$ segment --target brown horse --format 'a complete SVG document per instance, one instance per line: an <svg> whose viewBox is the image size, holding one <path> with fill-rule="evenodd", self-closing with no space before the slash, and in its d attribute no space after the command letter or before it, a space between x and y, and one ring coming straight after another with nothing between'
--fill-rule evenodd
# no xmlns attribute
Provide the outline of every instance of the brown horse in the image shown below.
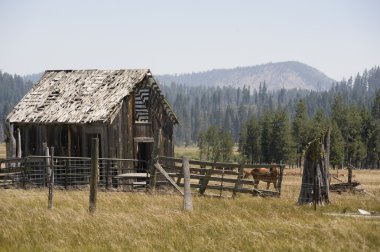
<svg viewBox="0 0 380 252"><path fill-rule="evenodd" d="M277 189L277 181L279 173L277 167L272 167L270 168L256 168L252 169L251 174L254 180L254 187L257 188L260 181L261 179L263 182L267 182L267 190L269 189L270 185L270 183L273 183L275 189Z"/></svg>
<svg viewBox="0 0 380 252"><path fill-rule="evenodd" d="M243 178L245 179L250 178L248 177L253 175L251 173L253 169L251 168L243 168Z"/></svg>

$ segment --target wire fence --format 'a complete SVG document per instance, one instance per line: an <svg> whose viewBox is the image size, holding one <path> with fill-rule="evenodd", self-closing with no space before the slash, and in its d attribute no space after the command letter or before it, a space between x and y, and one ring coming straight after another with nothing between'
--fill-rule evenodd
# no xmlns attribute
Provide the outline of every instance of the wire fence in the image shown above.
<svg viewBox="0 0 380 252"><path fill-rule="evenodd" d="M48 180L48 174L49 168L53 168L54 180L54 186L69 188L73 187L88 186L90 182L91 158L82 157L36 156L29 156L24 158L0 159L0 185L18 187L43 187L47 186ZM115 188L133 189L134 188L147 188L149 184L149 173L147 172L148 166L147 162L143 160L129 159L121 159L99 158L99 177L97 183L98 187L103 187L108 189Z"/></svg>

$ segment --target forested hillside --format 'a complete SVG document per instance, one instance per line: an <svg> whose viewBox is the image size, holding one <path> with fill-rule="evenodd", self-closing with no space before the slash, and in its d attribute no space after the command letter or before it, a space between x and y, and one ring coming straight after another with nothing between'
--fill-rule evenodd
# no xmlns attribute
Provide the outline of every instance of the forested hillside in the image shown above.
<svg viewBox="0 0 380 252"><path fill-rule="evenodd" d="M249 86L238 87L228 86L196 86L173 83L161 86L167 98L170 102L180 121L181 125L175 128L174 137L176 145L191 145L200 144L203 149L211 141L210 136L221 138L216 143L230 146L234 143L239 145L240 152L251 162L284 162L297 164L301 153L306 144L324 128L329 126L332 130L331 137L331 162L333 166L350 163L360 167L380 166L380 67L375 67L355 76L334 83L330 89L325 91L316 91L297 89L283 89L269 90L266 81L260 82L257 89L253 89ZM19 76L0 72L0 120L3 121L11 109L33 85L31 81L25 81ZM0 123L0 141L4 140L4 124ZM221 154L227 161L231 156L226 151Z"/></svg>
<svg viewBox="0 0 380 252"><path fill-rule="evenodd" d="M0 70L0 130L0 142L4 142L4 131L3 129L4 125L3 123L5 118L17 102L30 90L33 85L32 81L25 81L21 76L15 75L11 75L7 73L2 73Z"/></svg>
<svg viewBox="0 0 380 252"><path fill-rule="evenodd" d="M282 88L291 89L295 88L309 90L328 90L334 81L316 69L305 64L295 61L289 61L287 62L269 63L255 66L243 67L239 67L231 69L218 69L209 71L194 73L174 75L157 75L156 78L163 84L167 85L173 82L179 84L185 84L189 86L217 87L230 86L238 88L248 87L252 89L258 89L261 82L266 82L268 90L276 90Z"/></svg>
<svg viewBox="0 0 380 252"><path fill-rule="evenodd" d="M252 90L248 87L236 88L227 86L217 87L191 86L173 83L168 86L162 85L166 95L172 105L180 120L181 125L175 129L175 141L177 145L186 145L197 144L198 136L213 125L230 132L234 142L240 142L240 148L252 162L262 161L269 162L273 161L292 162L296 163L297 156L308 140L317 134L319 130L330 125L334 128L333 141L343 139L343 149L332 150L359 166L376 162L380 157L376 158L375 142L380 140L379 118L376 109L380 102L379 96L375 102L376 95L380 96L380 67L375 67L355 76L335 83L328 91L309 91L293 89L282 89L274 91L269 91L265 82L259 83L259 88ZM245 138L253 131L247 130L251 127L255 128L259 135L253 137L260 149L253 151L251 147L244 149L247 144ZM273 154L278 145L274 142L281 139L283 143L277 154ZM300 117L299 122L302 126L295 126L295 120ZM337 164L342 161L341 157L332 163ZM377 147L380 151L380 141ZM252 158L252 151L256 156ZM369 155L368 150L373 150ZM262 134L268 134L267 138ZM301 138L300 134L305 134Z"/></svg>

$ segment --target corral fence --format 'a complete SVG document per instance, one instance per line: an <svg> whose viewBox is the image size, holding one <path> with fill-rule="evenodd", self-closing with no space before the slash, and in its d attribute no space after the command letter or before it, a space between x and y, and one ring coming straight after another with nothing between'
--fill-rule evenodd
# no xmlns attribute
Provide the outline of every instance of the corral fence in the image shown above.
<svg viewBox="0 0 380 252"><path fill-rule="evenodd" d="M89 185L92 159L85 157L71 157L49 156L29 156L22 158L0 159L0 186L28 188L33 187L41 187L48 186L49 178L49 170L51 167L54 175L54 186L68 189L84 187ZM143 160L129 159L121 159L99 158L98 179L97 183L98 187L107 189L122 188L124 189L141 188L147 189L149 178L149 174L141 171L147 168L147 162ZM130 174L129 179L124 179L125 174Z"/></svg>
<svg viewBox="0 0 380 252"><path fill-rule="evenodd" d="M190 186L197 189L200 195L205 195L207 190L207 195L218 196L222 196L222 193L229 192L233 197L238 193L249 193L253 195L266 196L281 196L281 191L282 181L285 165L273 164L246 164L230 163L212 162L196 160L189 160L190 176ZM270 168L275 167L279 168L279 173L275 182L276 184L276 189L270 190L256 189L252 178L243 179L244 171L256 168ZM160 165L175 182L180 186L184 186L183 158L177 158L160 156L157 161ZM264 187L265 182L261 182L260 188Z"/></svg>
<svg viewBox="0 0 380 252"><path fill-rule="evenodd" d="M200 195L225 196L234 196L238 193L247 193L260 196L280 196L284 165L272 164L246 164L211 162L196 160L189 160L190 180L190 187L196 189ZM49 186L49 176L52 170L55 188L73 189L87 187L90 183L92 159L85 157L63 157L50 155L48 156L31 156L20 158L0 159L0 186L21 188L42 187ZM130 159L98 158L98 172L97 187L112 190L130 191L135 190L146 190L163 184L168 186L171 182L174 187L184 187L183 158L176 158L159 156L152 165L143 160ZM255 188L252 178L243 179L244 170L256 168L270 168L279 167L279 175L276 181L276 189L271 185L272 190L264 190L266 183L261 181L259 188ZM155 169L151 167L160 167Z"/></svg>

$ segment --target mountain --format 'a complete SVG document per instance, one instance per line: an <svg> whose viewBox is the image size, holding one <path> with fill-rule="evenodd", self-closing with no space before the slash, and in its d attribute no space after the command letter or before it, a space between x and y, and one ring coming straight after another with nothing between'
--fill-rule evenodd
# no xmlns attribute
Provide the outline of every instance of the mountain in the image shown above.
<svg viewBox="0 0 380 252"><path fill-rule="evenodd" d="M251 87L251 89L258 89L260 84L265 82L269 90L275 90L283 88L287 89L294 89L292 88L311 90L328 90L331 86L331 84L335 81L321 72L314 68L305 64L295 61L289 61L287 62L271 63L247 67L239 67L231 69L219 69L196 73L173 75L155 75L159 82L165 84L169 84L173 82L193 86L216 86Z"/></svg>

